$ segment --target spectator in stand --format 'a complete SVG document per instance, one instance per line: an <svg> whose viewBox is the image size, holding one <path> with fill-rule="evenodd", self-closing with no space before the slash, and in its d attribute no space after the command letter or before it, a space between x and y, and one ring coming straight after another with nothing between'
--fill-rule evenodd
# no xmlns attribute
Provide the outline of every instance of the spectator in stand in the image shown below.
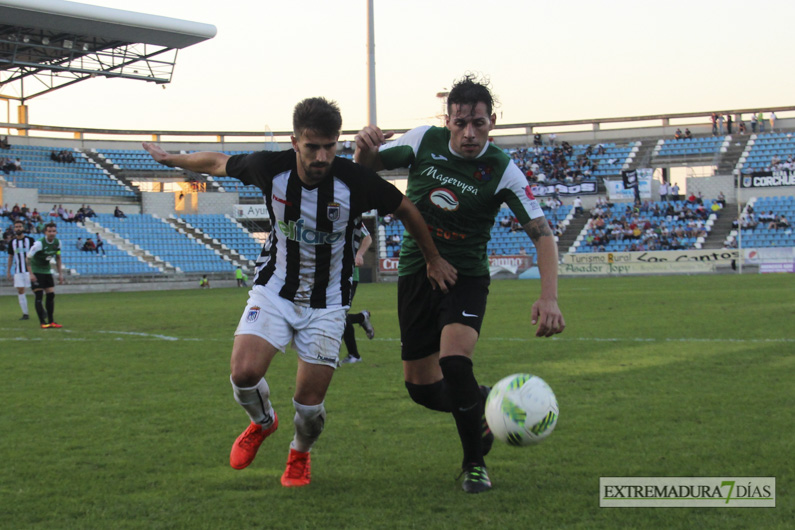
<svg viewBox="0 0 795 530"><path fill-rule="evenodd" d="M659 190L660 197L660 201L666 201L666 203L669 199L669 187L667 182L663 180L660 185Z"/></svg>
<svg viewBox="0 0 795 530"><path fill-rule="evenodd" d="M578 195L574 200L573 202L574 210L574 215L575 217L579 217L583 212L583 204L581 199Z"/></svg>
<svg viewBox="0 0 795 530"><path fill-rule="evenodd" d="M739 134L744 135L746 134L746 126L744 122L745 121L740 121L738 128Z"/></svg>
<svg viewBox="0 0 795 530"><path fill-rule="evenodd" d="M96 216L96 214L92 208L88 204L84 209L83 213L86 218L92 218Z"/></svg>
<svg viewBox="0 0 795 530"><path fill-rule="evenodd" d="M768 224L768 229L785 229L790 228L790 224L785 215L783 213L777 217L775 221Z"/></svg>
<svg viewBox="0 0 795 530"><path fill-rule="evenodd" d="M759 126L759 132L764 134L765 130L765 121L763 113L761 111L757 114L757 118Z"/></svg>
<svg viewBox="0 0 795 530"><path fill-rule="evenodd" d="M688 140L692 139L692 134L688 127L687 129L686 127L684 135L686 140L687 138Z"/></svg>
<svg viewBox="0 0 795 530"><path fill-rule="evenodd" d="M713 136L717 136L718 132L717 123L718 122L717 113L712 112L711 116L712 130L712 134Z"/></svg>
<svg viewBox="0 0 795 530"><path fill-rule="evenodd" d="M542 139L541 134L537 133L536 133L534 135L534 146L538 147L542 146Z"/></svg>
<svg viewBox="0 0 795 530"><path fill-rule="evenodd" d="M733 119L731 114L727 114L727 131L728 135L732 135L733 125Z"/></svg>
<svg viewBox="0 0 795 530"><path fill-rule="evenodd" d="M98 255L100 250L102 250L103 257L104 255L105 257L106 253L106 252L104 248L104 242L101 237L99 233L95 233L96 237L96 251Z"/></svg>
<svg viewBox="0 0 795 530"><path fill-rule="evenodd" d="M78 237L76 244L76 249L80 251L84 251L85 250L84 245L84 243L81 237Z"/></svg>
<svg viewBox="0 0 795 530"><path fill-rule="evenodd" d="M97 252L98 255L98 253L95 242L94 242L92 238L89 237L85 242L82 250L88 252Z"/></svg>
<svg viewBox="0 0 795 530"><path fill-rule="evenodd" d="M680 199L679 192L679 188L678 184L673 184L670 189L671 197L672 195L672 200L676 200L675 201Z"/></svg>
<svg viewBox="0 0 795 530"><path fill-rule="evenodd" d="M775 130L775 126L776 116L775 112L771 112L769 120L770 120L770 124L771 132L774 132Z"/></svg>
<svg viewBox="0 0 795 530"><path fill-rule="evenodd" d="M758 119L755 113L752 113L751 120L750 118L752 133L754 133L754 135L757 131L757 127Z"/></svg>
<svg viewBox="0 0 795 530"><path fill-rule="evenodd" d="M126 216L123 211L118 207L120 206L116 206L114 212L114 217L117 218L126 218Z"/></svg>
<svg viewBox="0 0 795 530"><path fill-rule="evenodd" d="M721 112L718 116L718 126L719 136L723 136L724 134L724 124L725 118L724 116Z"/></svg>
<svg viewBox="0 0 795 530"><path fill-rule="evenodd" d="M8 136L3 136L5 137L0 138L0 149L10 149L11 146L8 141Z"/></svg>
<svg viewBox="0 0 795 530"><path fill-rule="evenodd" d="M681 140L682 138L682 134L681 129L677 128L674 135L674 139L677 140Z"/></svg>

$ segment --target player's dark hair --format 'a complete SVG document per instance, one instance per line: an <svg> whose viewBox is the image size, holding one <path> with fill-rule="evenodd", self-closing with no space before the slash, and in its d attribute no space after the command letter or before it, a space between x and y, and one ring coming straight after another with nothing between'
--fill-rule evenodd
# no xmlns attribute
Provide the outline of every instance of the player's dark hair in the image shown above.
<svg viewBox="0 0 795 530"><path fill-rule="evenodd" d="M299 137L305 130L310 130L322 136L329 137L338 136L341 130L342 122L341 112L336 102L327 100L321 97L314 97L305 99L298 103L294 109L293 118L293 130L296 137Z"/></svg>
<svg viewBox="0 0 795 530"><path fill-rule="evenodd" d="M447 109L449 115L453 104L464 105L469 105L473 108L480 102L485 103L487 108L487 114L491 116L496 101L489 88L490 82L488 78L483 78L479 79L475 74L467 73L459 80L455 81L452 88L449 93L447 101Z"/></svg>
<svg viewBox="0 0 795 530"><path fill-rule="evenodd" d="M55 222L50 222L46 224L44 228L45 228L45 230L50 227L53 227L57 229L57 226Z"/></svg>

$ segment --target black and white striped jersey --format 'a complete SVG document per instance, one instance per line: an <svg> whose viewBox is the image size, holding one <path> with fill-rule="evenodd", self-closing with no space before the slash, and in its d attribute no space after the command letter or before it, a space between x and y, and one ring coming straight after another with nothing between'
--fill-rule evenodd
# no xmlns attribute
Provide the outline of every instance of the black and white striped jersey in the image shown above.
<svg viewBox="0 0 795 530"><path fill-rule="evenodd" d="M14 238L9 242L8 249L8 254L12 257L11 274L23 273L26 274L29 272L26 262L26 257L28 252L35 242L34 239L28 236L25 236L21 239Z"/></svg>
<svg viewBox="0 0 795 530"><path fill-rule="evenodd" d="M254 284L265 286L280 296L297 304L318 308L350 306L354 261L361 235L361 214L376 208L381 216L394 212L402 201L403 193L375 173L344 158L336 157L332 164L329 176L319 184L311 188L304 185L298 176L295 150L280 152L261 152L233 156L227 161L226 171L228 175L261 188L273 227L257 262Z"/></svg>

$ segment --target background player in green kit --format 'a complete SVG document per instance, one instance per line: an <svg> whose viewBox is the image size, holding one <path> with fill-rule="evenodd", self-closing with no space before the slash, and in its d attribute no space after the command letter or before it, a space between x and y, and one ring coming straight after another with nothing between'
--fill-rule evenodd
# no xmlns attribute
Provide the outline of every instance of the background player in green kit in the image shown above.
<svg viewBox="0 0 795 530"><path fill-rule="evenodd" d="M45 236L34 243L27 255L27 263L31 281L31 286L35 296L35 308L40 321L41 328L59 328L63 327L54 320L54 310L55 286L53 276L51 272L50 263L51 258L55 258L59 280L59 284L63 284L64 280L62 272L61 251L60 241L56 238L57 228L56 223L48 223L45 227ZM46 293L46 313L43 299Z"/></svg>
<svg viewBox="0 0 795 530"><path fill-rule="evenodd" d="M484 315L490 280L487 247L491 229L502 203L507 203L536 247L541 278L541 295L531 308L531 323L537 325L536 336L548 337L563 331L565 323L557 302L557 248L552 232L522 173L502 150L489 143L489 134L496 122L492 96L487 84L467 75L453 86L448 97L446 127L422 126L409 131L396 141L384 143L390 136L374 126L365 127L356 137L355 161L376 170L409 167L407 195L420 211L442 256L458 270L458 282L447 294L432 290L424 276L421 255L414 240L405 234L399 262L398 305L404 373L407 390L414 401L429 409L453 413L463 448L463 490L470 493L478 493L492 488L484 460L493 439L483 418L484 399L489 388L479 386L474 376L472 360Z"/></svg>

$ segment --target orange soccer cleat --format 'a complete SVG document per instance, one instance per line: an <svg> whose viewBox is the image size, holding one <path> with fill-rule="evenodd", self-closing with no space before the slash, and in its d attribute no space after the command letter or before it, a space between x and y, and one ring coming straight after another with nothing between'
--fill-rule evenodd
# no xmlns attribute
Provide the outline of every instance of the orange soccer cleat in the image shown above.
<svg viewBox="0 0 795 530"><path fill-rule="evenodd" d="M281 484L286 487L298 487L308 485L311 480L311 461L310 452L300 452L291 448L289 454L286 469L281 478Z"/></svg>
<svg viewBox="0 0 795 530"><path fill-rule="evenodd" d="M262 442L271 434L277 430L278 426L278 417L274 411L274 417L272 425L268 428L264 428L259 424L252 422L249 426L234 442L230 455L230 465L235 469L244 469L253 461Z"/></svg>

